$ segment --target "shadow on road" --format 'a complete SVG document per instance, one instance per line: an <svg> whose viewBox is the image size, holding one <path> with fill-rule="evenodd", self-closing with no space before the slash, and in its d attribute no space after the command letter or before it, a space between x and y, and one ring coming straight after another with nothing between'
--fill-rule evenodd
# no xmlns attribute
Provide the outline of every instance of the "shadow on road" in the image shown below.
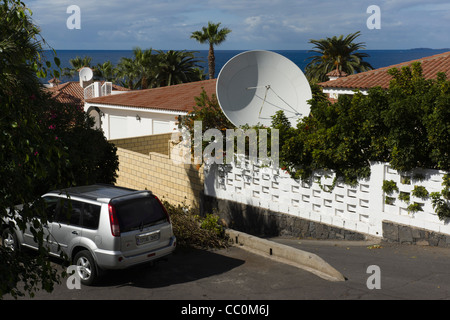
<svg viewBox="0 0 450 320"><path fill-rule="evenodd" d="M153 288L166 287L171 285L193 281L224 273L242 265L246 261L238 259L230 258L213 252L215 251L189 248L177 248L173 255L169 257L168 261L161 261L153 265L143 265L129 269L121 270L108 271L99 280L95 286L98 287L112 287L129 286L145 288Z"/></svg>

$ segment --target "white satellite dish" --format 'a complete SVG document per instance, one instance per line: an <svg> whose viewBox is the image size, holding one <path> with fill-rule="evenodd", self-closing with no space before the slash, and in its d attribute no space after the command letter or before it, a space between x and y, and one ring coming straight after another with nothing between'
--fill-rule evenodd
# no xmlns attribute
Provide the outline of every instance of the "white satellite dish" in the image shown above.
<svg viewBox="0 0 450 320"><path fill-rule="evenodd" d="M79 70L79 76L80 86L84 88L88 85L92 83L93 77L93 71L91 68L87 67L84 67Z"/></svg>
<svg viewBox="0 0 450 320"><path fill-rule="evenodd" d="M256 50L241 53L230 59L222 68L217 79L216 92L220 107L229 120L237 127L247 124L252 126L259 123L266 126L271 126L272 117L278 110L282 110L293 126L296 126L298 120L309 115L310 107L307 102L312 96L311 88L304 74L292 61L281 55L270 51Z"/></svg>

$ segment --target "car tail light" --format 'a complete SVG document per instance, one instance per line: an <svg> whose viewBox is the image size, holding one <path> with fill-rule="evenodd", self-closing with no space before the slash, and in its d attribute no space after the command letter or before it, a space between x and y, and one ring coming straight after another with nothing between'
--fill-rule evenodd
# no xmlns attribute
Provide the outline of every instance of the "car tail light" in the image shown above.
<svg viewBox="0 0 450 320"><path fill-rule="evenodd" d="M109 212L110 224L111 228L111 232L114 237L119 237L120 235L120 229L115 208L113 205L109 204L108 206Z"/></svg>
<svg viewBox="0 0 450 320"><path fill-rule="evenodd" d="M156 198L163 209L165 214L166 214L167 219L170 224L170 217L166 209L160 200L156 195L155 198Z"/></svg>

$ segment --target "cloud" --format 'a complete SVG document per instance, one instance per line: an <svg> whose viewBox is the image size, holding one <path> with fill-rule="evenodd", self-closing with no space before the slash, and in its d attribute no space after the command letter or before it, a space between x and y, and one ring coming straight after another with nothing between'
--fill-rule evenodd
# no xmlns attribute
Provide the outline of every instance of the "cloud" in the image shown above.
<svg viewBox="0 0 450 320"><path fill-rule="evenodd" d="M251 16L253 17L248 17L244 20L244 24L248 26L247 27L248 30L253 29L257 27L261 24L262 18L261 16Z"/></svg>
<svg viewBox="0 0 450 320"><path fill-rule="evenodd" d="M76 49L83 45L83 49L130 49L135 46L148 47L159 49L206 49L190 38L191 32L198 30L209 21L219 22L233 31L221 48L226 49L251 49L255 48L278 49L310 49L308 40L362 31L361 41L365 41L369 48L392 48L399 45L410 47L425 46L436 47L446 47L450 41L449 36L441 31L450 29L449 17L450 5L447 0L382 0L377 3L381 9L381 30L367 30L366 21L369 15L366 11L367 7L375 3L371 0L322 1L304 0L165 0L131 0L127 1L111 0L107 2L87 0L31 0L27 3L34 13L33 18L42 29L44 38L56 47ZM65 9L73 3L81 8L81 31L67 31L66 22L68 15Z"/></svg>

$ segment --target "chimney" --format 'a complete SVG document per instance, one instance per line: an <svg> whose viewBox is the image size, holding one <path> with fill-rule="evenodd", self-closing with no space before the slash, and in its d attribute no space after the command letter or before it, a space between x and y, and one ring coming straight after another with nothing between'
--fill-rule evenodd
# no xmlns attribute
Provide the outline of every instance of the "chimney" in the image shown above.
<svg viewBox="0 0 450 320"><path fill-rule="evenodd" d="M53 87L58 86L61 81L58 79L54 77L55 78L53 78L47 82L49 83L48 87L52 88Z"/></svg>
<svg viewBox="0 0 450 320"><path fill-rule="evenodd" d="M343 71L336 68L336 69L326 74L328 77L330 82L331 81L332 81L342 77L346 77L348 74Z"/></svg>

